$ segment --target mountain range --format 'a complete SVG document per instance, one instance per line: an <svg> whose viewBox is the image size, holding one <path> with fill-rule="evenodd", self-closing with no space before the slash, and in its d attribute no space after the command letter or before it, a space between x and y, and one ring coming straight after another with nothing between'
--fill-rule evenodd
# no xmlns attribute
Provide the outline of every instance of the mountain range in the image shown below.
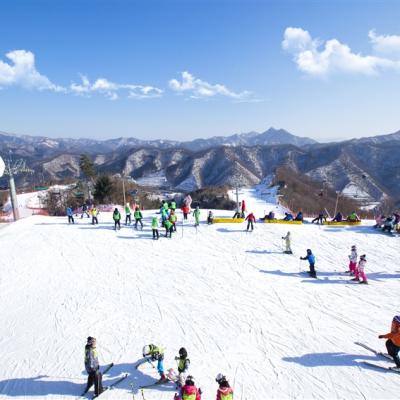
<svg viewBox="0 0 400 400"><path fill-rule="evenodd" d="M0 155L5 156L11 150L14 157L23 157L35 172L32 176L27 175L19 177L19 184L30 183L39 183L41 179L57 182L65 178L75 178L80 177L79 158L82 153L90 154L99 172L131 176L139 183L144 185L171 188L178 190L185 191L212 185L253 185L282 165L286 165L321 182L321 186L326 185L349 195L376 201L380 201L389 197L396 200L400 200L400 188L398 184L400 176L400 131L392 134L331 143L318 143L312 139L297 137L282 129L271 128L262 133L254 132L223 137L215 137L184 142L161 140L148 141L131 138L121 138L102 141L90 139L53 139L42 137L12 135L0 132Z"/></svg>

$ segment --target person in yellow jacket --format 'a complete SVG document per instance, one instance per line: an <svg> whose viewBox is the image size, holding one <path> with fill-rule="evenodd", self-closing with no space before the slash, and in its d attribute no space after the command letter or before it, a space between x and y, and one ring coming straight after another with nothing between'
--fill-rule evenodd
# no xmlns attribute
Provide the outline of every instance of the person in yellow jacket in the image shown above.
<svg viewBox="0 0 400 400"><path fill-rule="evenodd" d="M90 211L92 218L92 225L97 224L98 224L98 221L97 216L99 212L98 211L98 210L94 204Z"/></svg>

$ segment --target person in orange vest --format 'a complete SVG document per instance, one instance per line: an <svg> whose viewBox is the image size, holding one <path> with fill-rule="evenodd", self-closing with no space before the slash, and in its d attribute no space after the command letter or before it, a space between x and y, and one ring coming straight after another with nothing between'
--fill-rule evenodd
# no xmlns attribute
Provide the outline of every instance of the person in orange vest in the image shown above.
<svg viewBox="0 0 400 400"><path fill-rule="evenodd" d="M217 390L217 393L216 400L233 400L233 391L228 382L226 377L223 374L219 373L216 378L216 382L217 382L219 386Z"/></svg>
<svg viewBox="0 0 400 400"><path fill-rule="evenodd" d="M391 332L387 334L377 336L381 339L384 338L388 339L385 344L386 344L387 351L390 356L392 356L397 368L400 368L400 358L399 354L400 348L400 315L396 315L392 321L391 328Z"/></svg>

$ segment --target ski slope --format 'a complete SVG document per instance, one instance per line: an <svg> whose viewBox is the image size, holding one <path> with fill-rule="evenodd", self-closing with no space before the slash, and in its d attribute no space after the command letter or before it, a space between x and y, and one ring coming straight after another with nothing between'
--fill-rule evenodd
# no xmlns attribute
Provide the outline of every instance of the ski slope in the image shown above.
<svg viewBox="0 0 400 400"><path fill-rule="evenodd" d="M356 227L324 227L308 224L294 226L257 223L253 233L245 233L245 225L229 224L201 225L196 231L191 220L169 239L162 237L157 242L151 239L150 220L154 212L145 211L145 227L142 232L123 226L119 232L113 231L111 213L100 213L98 226L89 225L89 219L76 218L76 225L68 225L66 217L32 216L1 228L0 299L1 322L0 327L0 399L74 399L83 390L86 380L83 362L83 352L87 336L96 336L101 365L114 361L115 366L104 378L105 386L126 372L130 376L113 390L103 394L104 399L142 399L138 386L152 382L158 375L148 364L136 371L135 365L140 359L143 345L153 343L166 347L165 368L176 367L174 357L182 346L186 347L191 361L191 373L203 391L203 400L214 400L217 388L215 377L218 372L226 373L235 392L235 400L276 399L398 399L400 375L367 367L361 361L375 361L383 365L389 364L353 343L358 340L383 351L385 342L376 337L389 331L392 317L399 312L398 294L400 271L398 263L399 238L382 235L367 225ZM356 243L360 254L366 253L369 285L353 284L342 272L347 269L349 248ZM248 210L255 212L258 217L275 205L272 198L268 204L257 188L243 191ZM307 269L307 263L298 259L310 247L316 255L319 280L314 280L299 271ZM173 400L174 387L167 385L144 390L145 400ZM282 254L282 237L290 228L294 256ZM207 210L202 210L202 221L206 219ZM220 211L215 211L215 215L231 215Z"/></svg>

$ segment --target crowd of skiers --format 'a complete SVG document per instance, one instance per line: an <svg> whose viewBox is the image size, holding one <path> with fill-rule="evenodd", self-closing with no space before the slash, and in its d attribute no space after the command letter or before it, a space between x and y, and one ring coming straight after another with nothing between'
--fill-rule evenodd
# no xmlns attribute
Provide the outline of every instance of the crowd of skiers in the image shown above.
<svg viewBox="0 0 400 400"><path fill-rule="evenodd" d="M174 400L201 400L201 396L202 392L200 388L196 387L195 380L193 376L189 374L190 361L187 351L184 347L180 348L178 354L175 358L177 362L177 373L171 368L165 374L164 363L164 348L152 344L143 346L142 354L145 360L151 363L157 361L157 370L160 377L157 384L161 384L169 382L174 382L178 391L174 396ZM104 390L97 349L97 340L93 337L89 336L86 343L84 361L86 371L88 375L87 383L84 392L87 393L94 384L94 391L96 396L100 395ZM226 377L219 372L216 377L217 386L216 400L233 400L233 391Z"/></svg>

